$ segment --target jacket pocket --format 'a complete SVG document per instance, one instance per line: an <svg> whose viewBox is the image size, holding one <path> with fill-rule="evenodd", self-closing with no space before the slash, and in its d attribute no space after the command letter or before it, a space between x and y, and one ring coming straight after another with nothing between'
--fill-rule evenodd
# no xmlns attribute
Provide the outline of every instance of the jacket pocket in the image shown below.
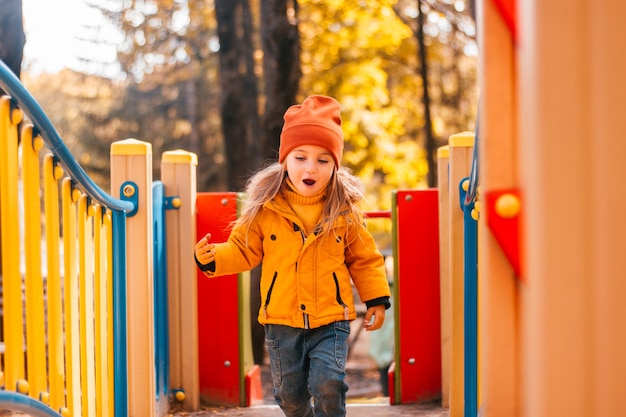
<svg viewBox="0 0 626 417"><path fill-rule="evenodd" d="M339 305L343 307L344 313L344 320L349 320L349 308L345 303L342 298L341 293L341 289L339 283L339 281L335 272L333 272L333 278L335 283L336 289L336 300Z"/></svg>
<svg viewBox="0 0 626 417"><path fill-rule="evenodd" d="M278 339L270 338L266 338L265 342L270 360L270 368L274 386L279 387L282 383L281 360L278 345Z"/></svg>
<svg viewBox="0 0 626 417"><path fill-rule="evenodd" d="M334 323L335 335L335 358L337 365L341 370L345 370L347 360L348 350L348 341L351 329L349 321L339 321Z"/></svg>
<svg viewBox="0 0 626 417"><path fill-rule="evenodd" d="M271 299L271 295L277 278L277 271L275 271L269 288L266 296L263 308L263 315L264 319L267 319L267 310Z"/></svg>

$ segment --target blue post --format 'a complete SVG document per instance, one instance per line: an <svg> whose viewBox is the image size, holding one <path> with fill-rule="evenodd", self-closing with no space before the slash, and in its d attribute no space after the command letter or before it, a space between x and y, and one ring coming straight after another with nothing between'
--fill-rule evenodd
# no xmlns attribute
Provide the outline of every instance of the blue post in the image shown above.
<svg viewBox="0 0 626 417"><path fill-rule="evenodd" d="M154 181L152 187L153 196L154 250L154 315L156 390L157 400L161 394L167 395L168 391L169 371L169 350L168 313L167 268L166 243L166 201L164 185L161 181Z"/></svg>
<svg viewBox="0 0 626 417"><path fill-rule="evenodd" d="M471 216L474 208L474 200L466 201L466 193L463 189L463 183L470 180L466 178L461 181L459 186L461 205L464 215L464 357L464 384L465 388L464 395L464 417L473 417L477 415L478 389L478 295L477 275L478 271L477 244L477 221Z"/></svg>
<svg viewBox="0 0 626 417"><path fill-rule="evenodd" d="M128 373L127 330L127 313L126 272L126 216L124 211L112 211L113 255L113 299L114 375L114 416L119 417L128 417Z"/></svg>

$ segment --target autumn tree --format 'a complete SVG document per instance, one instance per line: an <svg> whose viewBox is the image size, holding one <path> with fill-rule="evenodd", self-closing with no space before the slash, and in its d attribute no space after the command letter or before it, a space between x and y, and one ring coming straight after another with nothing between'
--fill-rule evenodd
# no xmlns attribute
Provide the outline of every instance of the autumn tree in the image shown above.
<svg viewBox="0 0 626 417"><path fill-rule="evenodd" d="M462 71L470 68L464 48L475 46L475 32L474 1L460 2L433 2L421 0L399 0L394 9L400 18L412 31L416 39L419 58L418 72L422 82L422 100L424 115L424 145L429 169L428 176L428 185L432 187L436 186L436 152L442 141L436 137L432 113L431 91L433 91L438 99L436 111L449 106L458 111L463 105L476 105L474 100L476 77L475 70L463 75ZM478 109L469 109L465 107L465 115L471 119L460 117L464 123L456 126L458 130L468 130ZM449 59L430 60L437 54L448 55ZM434 76L435 88L431 88L431 76ZM429 54L427 50L430 46L434 53ZM432 66L438 66L434 72ZM475 59L472 64L475 68Z"/></svg>
<svg viewBox="0 0 626 417"><path fill-rule="evenodd" d="M219 74L221 83L221 113L222 129L227 160L228 188L232 191L240 191L252 168L258 167L259 141L258 86L254 68L254 30L249 0L215 0L215 4L219 41Z"/></svg>
<svg viewBox="0 0 626 417"><path fill-rule="evenodd" d="M301 78L300 51L301 51L299 29L297 25L298 13L298 0L261 0L261 33L263 56L263 70L265 90L265 104L261 142L261 155L264 160L276 160L280 141L284 113L290 105L295 104Z"/></svg>
<svg viewBox="0 0 626 417"><path fill-rule="evenodd" d="M337 0L320 2L301 0L300 29L302 40L302 90L311 93L327 94L336 97L342 105L343 127L346 140L343 164L350 168L365 182L367 189L367 209L389 209L391 190L401 187L416 187L423 183L427 170L422 148L411 134L410 128L423 120L416 94L419 85L413 69L417 61L411 32L394 14L391 8L396 1L354 2L347 3Z"/></svg>
<svg viewBox="0 0 626 417"><path fill-rule="evenodd" d="M301 0L300 19L303 76L301 90L310 93L323 93L333 95L342 103L346 141L344 164L353 169L366 183L369 209L389 209L391 191L400 188L417 188L429 186L428 174L432 168L428 165L423 98L424 86L416 36L418 15L416 0L384 0L348 3L338 0L315 1ZM473 40L446 25L448 15L436 9L442 2L427 2L433 7L425 7L424 43L429 66L431 122L435 148L446 143L449 135L472 128L476 111L476 56L471 54ZM458 10L454 16L454 27L462 28L470 35L473 22Z"/></svg>
<svg viewBox="0 0 626 417"><path fill-rule="evenodd" d="M275 159L279 132L282 125L282 115L287 106L294 103L299 78L297 29L294 24L295 1L228 0L175 2L168 0L152 2L113 3L117 7L95 5L118 26L124 35L125 40L119 51L119 59L123 70L130 80L127 105L136 95L151 95L157 109L160 101L167 107L169 121L177 120L177 126L189 126L179 145L200 155L201 167L198 182L200 190L241 190L246 179L268 159ZM159 136L169 131L162 126L155 134ZM173 100L158 99L159 92ZM144 134L151 133L150 126L145 126ZM264 71L270 71L270 76L264 79Z"/></svg>
<svg viewBox="0 0 626 417"><path fill-rule="evenodd" d="M183 147L200 155L198 186L200 191L235 189L265 161L275 159L284 110L311 93L334 95L341 102L346 144L343 164L356 172L366 183L369 208L384 209L390 207L389 195L393 189L426 187L431 183L433 153L451 134L474 128L476 112L476 50L473 18L465 2L422 1L424 47L420 47L417 37L419 15L416 0L375 0L364 2L293 0L239 0L219 3L216 9L211 1L177 2L162 0L155 2L136 2L109 9L109 16L126 34L119 56L122 68L127 77L126 84L113 88L120 99L113 101L106 118L94 114L91 122L102 127L87 137L104 145L113 137L135 137L152 142L155 155L164 150ZM84 109L97 108L98 97L85 98ZM430 122L424 110L425 90L429 95ZM428 142L427 126L432 128L432 140ZM87 150L99 148L86 145Z"/></svg>

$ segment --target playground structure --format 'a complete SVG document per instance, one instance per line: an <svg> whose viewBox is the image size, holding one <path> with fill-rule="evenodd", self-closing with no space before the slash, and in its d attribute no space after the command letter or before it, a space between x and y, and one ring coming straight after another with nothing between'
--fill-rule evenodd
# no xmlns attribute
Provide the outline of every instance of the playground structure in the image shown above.
<svg viewBox="0 0 626 417"><path fill-rule="evenodd" d="M619 21L626 7L619 1L521 2L479 1L479 39L481 43L481 102L478 135L468 132L451 136L447 147L439 149L439 186L437 190L399 190L392 195L396 268L396 361L390 372L390 404L408 403L439 396L452 416L577 416L626 414L622 393L626 385L626 314L623 248L626 230L621 210L626 204L621 184L626 146L620 136L625 60L609 46L626 35ZM230 210L211 221L236 215L235 195L195 195L196 156L180 150L162 156L162 180L152 181L150 144L134 140L118 141L111 150L112 198L90 182L57 137L44 114L24 89L3 70L0 79L13 99L0 100L0 192L2 224L3 340L2 366L4 389L0 391L0 408L10 406L38 415L163 416L173 402L188 410L198 409L201 395L229 405L253 405L258 388L258 372L250 361L246 339L244 276L199 282L190 255L196 238L196 200L209 199L213 211ZM198 300L205 284L225 298L217 301L235 307L238 327L218 333L232 349L210 357L208 347L195 344L206 325L223 325L232 315L202 322ZM22 111L35 126L24 125L21 136L24 220L19 215L18 123L23 120ZM46 251L41 250L38 165L41 156L43 181ZM208 386L205 372L219 369L224 385ZM65 337L54 337L54 329L65 314ZM20 265L22 242L30 258ZM44 144L53 155L38 155ZM62 261L50 255L63 248Z"/></svg>
<svg viewBox="0 0 626 417"><path fill-rule="evenodd" d="M2 212L3 361L2 376L4 383L0 405L39 415L85 416L166 415L174 403L188 410L198 409L200 401L225 406L251 406L261 395L259 367L251 362L250 299L246 274L207 280L196 268L192 258L194 242L207 229L218 239L225 239L229 222L237 216L241 196L235 193L196 193L196 155L183 151L169 151L161 157L161 181L153 181L151 144L130 138L111 145L111 187L120 195L117 199L100 190L77 164L36 102L2 63L3 86L10 95L0 98L1 142L0 156ZM417 280L395 279L403 291L397 293L400 331L398 335L398 354L408 357L390 375L394 404L436 399L440 390L438 255L437 233L437 190L398 191L391 218L406 225L395 235L409 244L416 233L424 235L425 248L415 257L412 244L395 245L398 271ZM409 336L417 328L428 343Z"/></svg>

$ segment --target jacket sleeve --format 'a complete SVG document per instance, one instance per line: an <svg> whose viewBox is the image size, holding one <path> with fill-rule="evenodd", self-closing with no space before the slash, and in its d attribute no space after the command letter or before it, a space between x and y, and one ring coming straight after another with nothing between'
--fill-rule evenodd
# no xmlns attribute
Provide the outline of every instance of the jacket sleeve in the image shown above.
<svg viewBox="0 0 626 417"><path fill-rule="evenodd" d="M257 221L255 220L251 226L249 232L246 225L237 225L231 232L226 242L216 244L214 249L215 253L215 272L210 276L219 276L228 275L250 270L257 266L261 261L263 257L263 237Z"/></svg>
<svg viewBox="0 0 626 417"><path fill-rule="evenodd" d="M378 251L374 238L363 223L353 219L348 230L347 243L345 254L345 261L360 298L364 303L385 297L390 297L390 287L386 276L386 272L383 255ZM382 304L388 305L384 301Z"/></svg>

